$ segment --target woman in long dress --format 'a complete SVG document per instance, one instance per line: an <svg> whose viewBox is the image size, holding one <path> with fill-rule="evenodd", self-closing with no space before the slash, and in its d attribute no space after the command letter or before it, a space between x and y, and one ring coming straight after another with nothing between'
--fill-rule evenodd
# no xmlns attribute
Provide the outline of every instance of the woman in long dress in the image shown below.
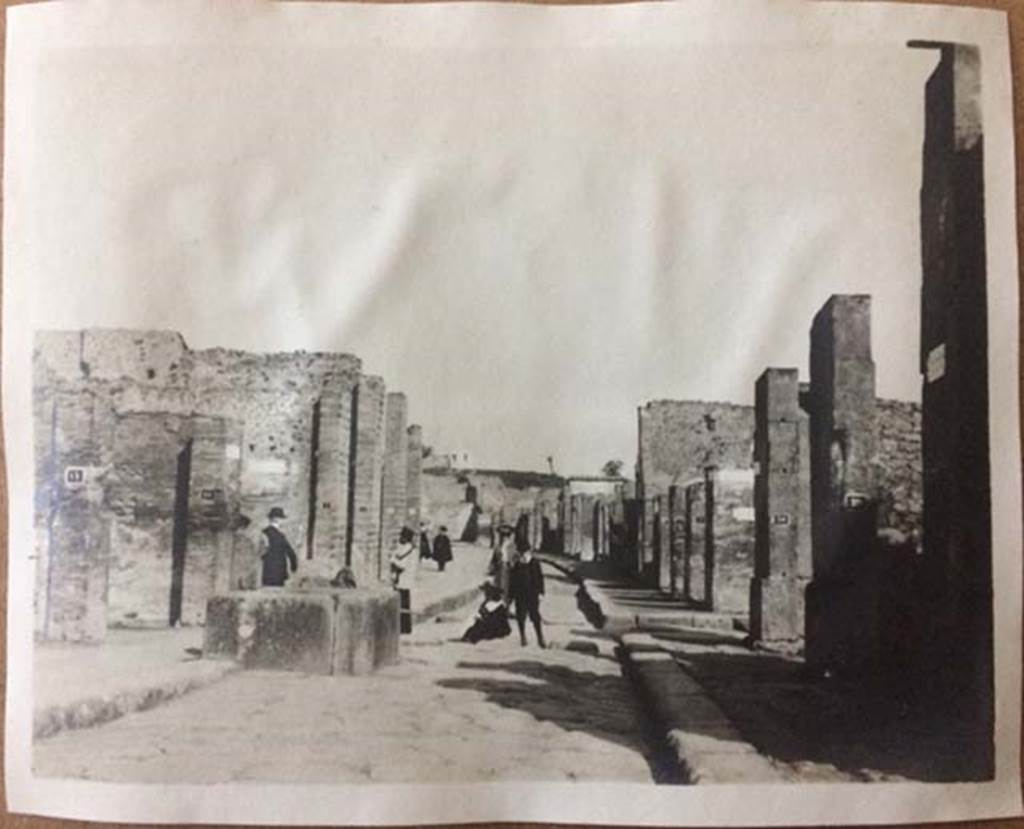
<svg viewBox="0 0 1024 829"><path fill-rule="evenodd" d="M469 621L467 628L461 637L462 641L474 643L485 640L507 637L511 632L507 606L502 600L501 594L497 586L491 583L483 584L484 600L474 617Z"/></svg>
<svg viewBox="0 0 1024 829"><path fill-rule="evenodd" d="M499 542L492 557L489 572L504 601L508 601L509 575L516 558L516 551L514 537L514 528L506 524L499 526Z"/></svg>
<svg viewBox="0 0 1024 829"><path fill-rule="evenodd" d="M407 588L410 578L406 575L409 569L415 562L414 554L416 547L414 543L415 535L409 527L403 527L400 533L398 544L394 547L389 557L390 572L392 585L397 588Z"/></svg>

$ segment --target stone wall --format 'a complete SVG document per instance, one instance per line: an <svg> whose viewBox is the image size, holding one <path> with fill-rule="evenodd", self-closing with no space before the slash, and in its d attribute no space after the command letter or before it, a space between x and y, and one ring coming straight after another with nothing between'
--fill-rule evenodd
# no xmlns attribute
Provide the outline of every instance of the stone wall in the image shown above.
<svg viewBox="0 0 1024 829"><path fill-rule="evenodd" d="M284 529L300 558L300 575L329 576L348 563L362 585L380 576L382 479L384 472L384 383L378 378L360 376L360 361L351 355L327 353L254 354L223 349L189 350L177 333L119 330L37 333L34 352L35 532L37 540L36 631L42 638L101 639L107 625L159 625L202 622L207 596L234 587L256 569L253 553L270 507L279 506L287 513ZM415 504L407 503L407 439L403 397L391 410L398 421L390 506L399 522Z"/></svg>
<svg viewBox="0 0 1024 829"><path fill-rule="evenodd" d="M961 749L971 779L991 779L994 767L993 562L989 430L988 311L985 213L982 54L971 44L920 42L909 45L939 52L940 59L926 86L921 218L922 286L920 364L923 409L922 438L924 481L923 573L926 601L922 611L923 647L929 688L951 700L968 720Z"/></svg>
<svg viewBox="0 0 1024 829"><path fill-rule="evenodd" d="M402 528L407 524L407 471L408 448L407 425L407 404L405 394L398 392L387 393L385 409L385 438L382 501L382 549L387 552L396 545Z"/></svg>
<svg viewBox="0 0 1024 829"><path fill-rule="evenodd" d="M879 504L878 524L880 528L894 528L909 536L920 536L923 517L923 483L921 429L921 407L918 403L878 398L876 402L876 446L875 475Z"/></svg>
<svg viewBox="0 0 1024 829"><path fill-rule="evenodd" d="M754 407L721 402L660 400L647 403L638 409L639 447L637 470L637 498L648 498L668 494L668 488L674 484L683 484L703 476L705 468L709 466L740 469L753 467Z"/></svg>
<svg viewBox="0 0 1024 829"><path fill-rule="evenodd" d="M544 505L545 514L552 529L557 529L558 503L565 481L560 477L546 473L511 470L453 470L429 467L422 472L422 517L436 526L446 524L454 537L458 537L458 521L465 518L465 504L474 503L478 506L479 527L486 532L492 516L502 516L504 520L514 524L519 515L532 510L537 502Z"/></svg>
<svg viewBox="0 0 1024 829"><path fill-rule="evenodd" d="M422 427L414 424L409 426L407 430L408 439L407 446L407 475L406 484L407 522L410 527L418 528L421 519L422 483L422 453L423 449L422 432Z"/></svg>
<svg viewBox="0 0 1024 829"><path fill-rule="evenodd" d="M737 470L751 469L753 463L754 407L721 402L660 400L650 402L638 409L638 449L636 493L644 511L640 521L639 547L636 571L651 583L672 590L671 571L682 571L677 562L675 569L664 561L668 545L663 546L661 556L655 546L661 543L660 534L656 534L651 512L655 498L662 497L666 510L671 486L685 486L704 479L706 469L710 467Z"/></svg>
<svg viewBox="0 0 1024 829"><path fill-rule="evenodd" d="M354 460L350 469L350 493L351 537L348 554L349 562L358 584L368 584L385 576L382 564L385 552L382 548L381 524L382 518L382 480L384 465L384 441L386 392L384 379L374 376L361 376L355 395L354 440Z"/></svg>

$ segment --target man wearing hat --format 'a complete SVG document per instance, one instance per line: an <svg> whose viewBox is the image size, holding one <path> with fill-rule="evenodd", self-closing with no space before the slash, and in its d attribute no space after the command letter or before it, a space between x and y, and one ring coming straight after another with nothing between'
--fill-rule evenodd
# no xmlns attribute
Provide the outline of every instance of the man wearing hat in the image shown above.
<svg viewBox="0 0 1024 829"><path fill-rule="evenodd" d="M268 513L268 526L264 528L260 537L260 555L262 562L262 586L283 586L289 575L297 570L298 560L295 552L280 528L281 522L286 519L284 509L275 506Z"/></svg>

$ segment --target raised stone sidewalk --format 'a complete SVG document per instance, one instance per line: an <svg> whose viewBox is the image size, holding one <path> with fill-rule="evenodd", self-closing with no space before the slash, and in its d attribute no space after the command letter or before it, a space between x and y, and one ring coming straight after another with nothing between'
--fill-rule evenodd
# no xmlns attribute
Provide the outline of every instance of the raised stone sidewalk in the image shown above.
<svg viewBox="0 0 1024 829"><path fill-rule="evenodd" d="M661 646L649 630L687 630L696 635L743 642L744 634L734 630L733 617L698 610L660 597L656 592L616 577L610 568L599 563L588 563L576 568L576 575L602 623L602 628L617 638L624 673L630 678L657 735L664 741L664 747L675 761L679 779L688 784L782 782L786 773L756 751L697 680L683 670L672 653Z"/></svg>
<svg viewBox="0 0 1024 829"><path fill-rule="evenodd" d="M410 585L410 597L414 623L424 622L480 601L482 597L481 586L486 577L491 554L489 547L483 541L477 544L452 542L453 560L448 563L444 572L437 571L437 564L430 560L419 561Z"/></svg>
<svg viewBox="0 0 1024 829"><path fill-rule="evenodd" d="M211 683L238 669L234 662L202 660L203 628L180 628L156 630L110 630L103 644L70 644L54 643L36 644L34 654L33 735L36 740L65 730L99 725L134 711L145 710Z"/></svg>
<svg viewBox="0 0 1024 829"><path fill-rule="evenodd" d="M33 738L45 738L62 731L99 725L133 712L149 709L214 682L239 669L235 661L202 659L204 628L196 627L145 630L111 629L102 644L36 643L33 662ZM414 621L421 622L461 608L478 599L490 554L486 546L454 543L453 560L442 574L432 561L421 562L410 586Z"/></svg>
<svg viewBox="0 0 1024 829"><path fill-rule="evenodd" d="M745 740L728 717L708 695L699 683L681 669L671 654L659 646L650 634L635 632L620 634L621 656L625 673L632 681L647 713L658 733L663 734L666 747L675 759L681 780L690 784L721 783L757 783L780 782L785 779L784 772L758 753L755 747Z"/></svg>

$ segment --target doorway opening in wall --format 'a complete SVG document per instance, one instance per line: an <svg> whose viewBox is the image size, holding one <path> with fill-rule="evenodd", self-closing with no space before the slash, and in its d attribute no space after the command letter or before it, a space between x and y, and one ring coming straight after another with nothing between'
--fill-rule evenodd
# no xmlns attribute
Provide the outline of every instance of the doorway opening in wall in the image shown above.
<svg viewBox="0 0 1024 829"><path fill-rule="evenodd" d="M188 537L188 514L192 458L192 442L190 439L178 453L177 460L172 536L171 575L169 610L169 623L173 628L180 622L182 615L183 593Z"/></svg>
<svg viewBox="0 0 1024 829"><path fill-rule="evenodd" d="M319 398L314 404L312 412L311 437L310 444L309 489L306 542L306 557L309 561L313 558L318 494L318 478L321 414L321 402Z"/></svg>
<svg viewBox="0 0 1024 829"><path fill-rule="evenodd" d="M351 398L349 444L349 461L347 477L347 501L344 555L346 566L352 566L354 535L354 524L356 512L356 465L355 460L358 456L358 443L360 390L358 384L352 390Z"/></svg>

